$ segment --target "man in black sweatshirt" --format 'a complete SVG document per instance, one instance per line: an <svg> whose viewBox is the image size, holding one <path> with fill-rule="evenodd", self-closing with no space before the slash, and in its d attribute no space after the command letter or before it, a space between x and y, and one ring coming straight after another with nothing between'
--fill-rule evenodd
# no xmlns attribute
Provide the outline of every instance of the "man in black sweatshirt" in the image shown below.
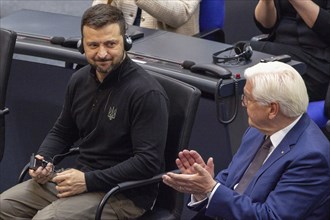
<svg viewBox="0 0 330 220"><path fill-rule="evenodd" d="M4 192L1 196L1 219L13 218L40 219L93 219L99 202L106 192L120 182L148 178L164 171L164 150L166 141L168 120L168 100L165 92L155 79L128 57L126 53L131 43L125 34L126 27L124 18L121 11L109 5L97 5L84 12L81 25L83 50L90 65L83 67L74 74L69 82L62 111L55 124L39 148L36 158L52 161L46 167L39 167L35 170L30 169L29 173L32 179L24 182ZM152 207L157 194L157 186L148 186L122 193L112 197L103 214L104 219L129 219L136 218ZM53 167L52 160L57 155L69 150L70 146L78 144L80 151L75 167L59 173L52 178Z"/></svg>

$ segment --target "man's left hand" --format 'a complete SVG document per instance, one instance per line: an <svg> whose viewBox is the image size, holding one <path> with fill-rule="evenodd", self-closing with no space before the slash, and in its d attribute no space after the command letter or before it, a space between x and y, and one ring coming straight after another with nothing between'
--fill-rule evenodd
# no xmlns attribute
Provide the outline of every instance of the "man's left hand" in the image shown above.
<svg viewBox="0 0 330 220"><path fill-rule="evenodd" d="M172 173L170 172L163 176L163 182L173 188L180 192L194 194L195 197L198 197L198 201L199 200L206 197L206 193L210 192L216 184L216 182L213 178L208 171L199 164L195 163L193 166L196 171L196 173L192 174L180 174Z"/></svg>
<svg viewBox="0 0 330 220"><path fill-rule="evenodd" d="M56 189L58 192L58 197L61 198L67 197L82 193L87 191L85 180L85 176L84 173L78 170L74 169L70 169L59 173L51 180L57 184Z"/></svg>

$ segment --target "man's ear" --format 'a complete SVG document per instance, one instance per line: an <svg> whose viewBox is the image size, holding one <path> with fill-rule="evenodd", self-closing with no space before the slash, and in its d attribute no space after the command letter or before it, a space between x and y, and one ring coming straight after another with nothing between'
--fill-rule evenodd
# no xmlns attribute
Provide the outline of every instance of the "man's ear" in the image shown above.
<svg viewBox="0 0 330 220"><path fill-rule="evenodd" d="M280 111L280 107L279 103L275 102L271 102L273 103L270 103L269 108L270 108L269 113L269 119L273 119L278 115Z"/></svg>

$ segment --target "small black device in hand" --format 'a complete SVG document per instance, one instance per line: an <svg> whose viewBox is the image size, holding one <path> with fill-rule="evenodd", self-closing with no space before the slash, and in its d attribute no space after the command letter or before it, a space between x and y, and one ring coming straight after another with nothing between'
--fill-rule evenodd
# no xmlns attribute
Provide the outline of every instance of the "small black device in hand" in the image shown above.
<svg viewBox="0 0 330 220"><path fill-rule="evenodd" d="M44 168L46 167L49 162L43 159L42 160L35 157L34 153L33 153L30 158L30 161L29 168L33 170L39 169L37 168L41 166Z"/></svg>

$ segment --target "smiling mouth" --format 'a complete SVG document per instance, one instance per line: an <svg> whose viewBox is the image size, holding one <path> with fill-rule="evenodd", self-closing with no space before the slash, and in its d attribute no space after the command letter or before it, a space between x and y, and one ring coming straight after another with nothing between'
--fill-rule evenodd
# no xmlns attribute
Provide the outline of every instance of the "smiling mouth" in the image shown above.
<svg viewBox="0 0 330 220"><path fill-rule="evenodd" d="M96 62L103 63L107 62L111 62L113 60L96 60Z"/></svg>
<svg viewBox="0 0 330 220"><path fill-rule="evenodd" d="M97 63L103 64L107 64L111 62L109 61L98 61Z"/></svg>
<svg viewBox="0 0 330 220"><path fill-rule="evenodd" d="M106 67L112 65L112 61L108 60L104 61L106 60L101 60L103 61L96 61L96 63L95 64L101 67Z"/></svg>

